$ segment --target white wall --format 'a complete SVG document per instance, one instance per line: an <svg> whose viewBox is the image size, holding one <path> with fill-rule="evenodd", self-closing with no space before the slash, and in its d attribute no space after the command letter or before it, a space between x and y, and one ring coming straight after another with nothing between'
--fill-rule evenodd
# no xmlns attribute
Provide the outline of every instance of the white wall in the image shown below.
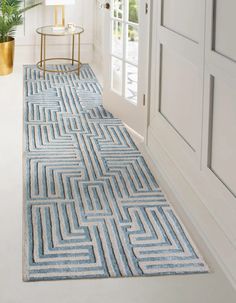
<svg viewBox="0 0 236 303"><path fill-rule="evenodd" d="M103 20L104 14L104 9L101 8L101 4L104 2L99 0L94 0L94 59L95 63L100 70L102 70L103 54L103 44L104 24L104 18Z"/></svg>
<svg viewBox="0 0 236 303"><path fill-rule="evenodd" d="M25 23L18 31L16 39L16 62L27 64L28 63L36 62L39 57L39 47L40 43L39 36L35 31L37 27L53 24L53 8L43 5L33 9L25 14ZM73 22L85 28L85 31L81 38L81 52L82 62L91 62L93 59L94 27L94 0L76 0L76 4L71 6L66 6L66 23ZM69 46L71 42L68 38L48 38L48 46L47 51L49 56L68 56L70 52Z"/></svg>

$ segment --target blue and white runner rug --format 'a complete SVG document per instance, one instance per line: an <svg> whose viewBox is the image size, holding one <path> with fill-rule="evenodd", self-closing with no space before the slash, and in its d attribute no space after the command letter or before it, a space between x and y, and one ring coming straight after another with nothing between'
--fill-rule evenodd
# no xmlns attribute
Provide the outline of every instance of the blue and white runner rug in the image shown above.
<svg viewBox="0 0 236 303"><path fill-rule="evenodd" d="M25 110L24 115L25 161L24 216L24 281L93 278L125 277L201 273L208 272L208 268L172 208L160 189L141 154L135 145L122 122L114 117L101 106L101 88L92 70L88 65L83 65L80 78L75 74L47 74L45 81L35 66L26 66L24 72L24 86Z"/></svg>

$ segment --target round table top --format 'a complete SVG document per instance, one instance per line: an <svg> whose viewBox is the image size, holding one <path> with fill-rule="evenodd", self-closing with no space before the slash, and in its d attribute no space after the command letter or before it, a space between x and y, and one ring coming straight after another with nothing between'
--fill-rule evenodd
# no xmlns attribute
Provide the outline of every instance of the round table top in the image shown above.
<svg viewBox="0 0 236 303"><path fill-rule="evenodd" d="M59 28L49 25L51 26L46 26L40 27L36 29L36 32L41 35L52 36L63 36L78 35L84 32L84 30L82 27L78 26L76 26L74 30L69 29L65 27L66 28Z"/></svg>

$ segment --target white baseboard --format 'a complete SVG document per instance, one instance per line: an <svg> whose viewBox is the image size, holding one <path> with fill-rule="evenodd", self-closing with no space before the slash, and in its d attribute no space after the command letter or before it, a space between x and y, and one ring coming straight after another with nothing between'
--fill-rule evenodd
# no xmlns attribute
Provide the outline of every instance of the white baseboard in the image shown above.
<svg viewBox="0 0 236 303"><path fill-rule="evenodd" d="M149 137L149 146L141 145L142 152L147 155L147 159L154 175L157 178L158 182L165 193L168 199L183 219L182 213L187 220L189 220L204 242L232 284L235 289L236 287L236 251L234 245L227 237L222 229L216 221L194 189L175 164L158 141L153 137Z"/></svg>

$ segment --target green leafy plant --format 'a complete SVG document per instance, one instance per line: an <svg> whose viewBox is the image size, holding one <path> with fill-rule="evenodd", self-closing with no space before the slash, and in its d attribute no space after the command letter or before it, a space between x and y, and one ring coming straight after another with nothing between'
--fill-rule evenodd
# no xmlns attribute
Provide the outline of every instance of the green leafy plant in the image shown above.
<svg viewBox="0 0 236 303"><path fill-rule="evenodd" d="M139 19L138 14L139 5L139 1L137 0L130 0L129 3L129 21L136 23L138 23Z"/></svg>
<svg viewBox="0 0 236 303"><path fill-rule="evenodd" d="M23 3L24 1L22 0L0 0L0 43L3 42L7 42L9 38L9 36L14 36L16 29L16 27L23 24L24 11L25 12L33 8L43 3L41 2L35 3L32 1L26 6L25 7Z"/></svg>

